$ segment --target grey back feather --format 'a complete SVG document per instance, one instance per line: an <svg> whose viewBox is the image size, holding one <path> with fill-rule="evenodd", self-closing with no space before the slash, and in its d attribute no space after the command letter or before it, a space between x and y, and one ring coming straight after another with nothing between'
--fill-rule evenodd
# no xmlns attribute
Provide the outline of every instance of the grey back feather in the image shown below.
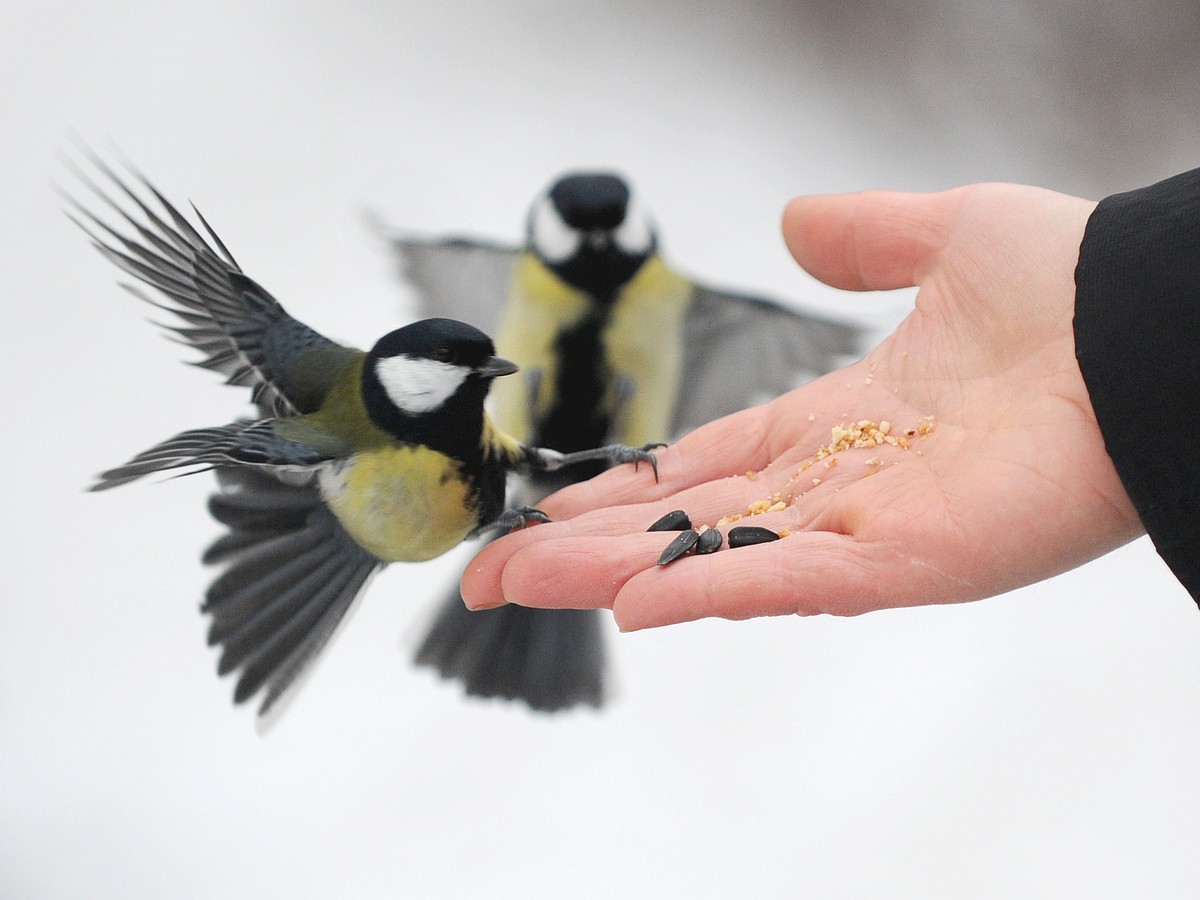
<svg viewBox="0 0 1200 900"><path fill-rule="evenodd" d="M684 365L673 419L672 438L712 420L779 395L815 377L839 367L862 350L863 332L856 326L786 307L763 298L696 285L684 325Z"/></svg>
<svg viewBox="0 0 1200 900"><path fill-rule="evenodd" d="M495 335L509 292L513 269L519 251L516 247L464 237L426 238L392 231L387 237L397 256L402 277L417 290L417 313L422 316L445 316L472 324L488 334Z"/></svg>

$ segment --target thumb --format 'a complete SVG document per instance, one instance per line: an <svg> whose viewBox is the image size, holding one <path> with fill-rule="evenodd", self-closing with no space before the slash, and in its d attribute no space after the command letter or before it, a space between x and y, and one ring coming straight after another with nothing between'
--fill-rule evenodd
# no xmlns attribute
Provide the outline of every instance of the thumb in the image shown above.
<svg viewBox="0 0 1200 900"><path fill-rule="evenodd" d="M797 262L813 276L834 287L851 290L885 290L915 286L945 246L958 205L954 191L926 194L885 191L870 191L851 194L795 197L785 208L782 225L785 242Z"/></svg>

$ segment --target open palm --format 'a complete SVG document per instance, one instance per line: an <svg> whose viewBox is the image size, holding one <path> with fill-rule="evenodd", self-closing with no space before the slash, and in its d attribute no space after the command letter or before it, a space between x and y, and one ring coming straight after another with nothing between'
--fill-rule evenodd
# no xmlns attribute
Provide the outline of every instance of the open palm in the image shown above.
<svg viewBox="0 0 1200 900"><path fill-rule="evenodd" d="M1012 185L976 185L936 194L869 193L795 199L784 215L784 236L800 264L826 283L854 291L920 286L915 309L868 357L768 403L710 423L659 454L660 480L656 485L625 466L547 498L542 507L556 521L508 536L483 549L463 575L463 596L477 608L508 602L547 607L610 607L625 631L714 616L737 619L775 614L851 614L897 606L972 600L994 595L1072 568L1137 536L1143 529L1107 455L1075 359L1072 326L1075 261L1092 202L1044 190ZM683 508L698 525L763 508L774 508L741 521L789 533L783 540L655 565L670 535L644 532L665 511Z"/></svg>

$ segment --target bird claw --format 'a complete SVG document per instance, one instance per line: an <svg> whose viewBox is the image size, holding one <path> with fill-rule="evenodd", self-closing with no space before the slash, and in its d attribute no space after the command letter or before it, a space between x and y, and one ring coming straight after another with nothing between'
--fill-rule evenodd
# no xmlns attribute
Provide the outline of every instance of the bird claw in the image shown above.
<svg viewBox="0 0 1200 900"><path fill-rule="evenodd" d="M615 465L632 462L636 469L644 462L651 464L657 483L658 479L657 459L652 450L667 446L663 443L647 443L638 448L620 444L615 444L589 449L565 453L545 448L525 447L526 463L539 471L557 471L565 467L587 462L603 461L611 465Z"/></svg>
<svg viewBox="0 0 1200 900"><path fill-rule="evenodd" d="M646 443L638 448L621 445L615 445L610 448L610 459L615 464L632 462L636 472L642 462L650 464L654 473L655 481L658 482L659 478L656 455L651 451L668 446L661 442Z"/></svg>
<svg viewBox="0 0 1200 900"><path fill-rule="evenodd" d="M547 523L551 521L550 517L543 512L530 505L505 509L497 518L487 525L477 529L477 533L488 531L494 531L505 534L521 529L532 523Z"/></svg>

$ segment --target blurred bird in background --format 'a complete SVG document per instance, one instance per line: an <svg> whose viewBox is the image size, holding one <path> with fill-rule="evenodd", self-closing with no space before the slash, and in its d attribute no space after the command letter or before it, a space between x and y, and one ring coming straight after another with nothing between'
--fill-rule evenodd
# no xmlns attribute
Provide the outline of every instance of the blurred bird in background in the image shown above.
<svg viewBox="0 0 1200 900"><path fill-rule="evenodd" d="M101 475L93 489L108 489L157 472L215 469L220 489L210 500L210 513L229 530L206 550L204 561L226 566L207 591L203 609L210 617L209 643L220 645L219 674L240 670L233 699L239 703L264 690L260 716L284 695L325 646L372 576L389 562L430 560L484 530L504 531L546 518L532 507L505 508L508 471L551 471L570 464L655 461L647 449L593 445L573 454L530 446L498 429L483 408L492 380L518 371L516 365L495 355L492 340L478 328L447 318L424 319L383 336L368 353L338 345L290 316L270 294L247 276L197 210L204 235L133 168L128 181L92 154L92 165L115 190L106 191L75 165L77 177L121 219L121 231L70 198L79 224L106 258L157 293L156 298L129 284L131 293L182 322L164 326L173 338L204 353L199 365L227 375L227 383L251 388L258 419L182 432Z"/></svg>
<svg viewBox="0 0 1200 900"><path fill-rule="evenodd" d="M531 204L522 248L465 237L429 237L381 226L399 260L401 272L415 290L419 315L447 315L496 333L498 350L522 367L525 377L497 384L493 397L496 422L519 439L570 454L616 441L634 445L677 436L698 425L782 393L837 366L860 349L862 333L849 324L790 309L764 299L696 283L669 267L661 256L655 226L624 178L611 172L574 172L559 177ZM455 589L446 597L416 655L416 662L462 682L468 695L522 700L535 710L556 711L584 704L600 707L605 698L605 648L598 610L534 610L513 605L471 613ZM532 473L517 488L523 502L534 503L569 482L592 476L606 465L602 462L564 474Z"/></svg>

